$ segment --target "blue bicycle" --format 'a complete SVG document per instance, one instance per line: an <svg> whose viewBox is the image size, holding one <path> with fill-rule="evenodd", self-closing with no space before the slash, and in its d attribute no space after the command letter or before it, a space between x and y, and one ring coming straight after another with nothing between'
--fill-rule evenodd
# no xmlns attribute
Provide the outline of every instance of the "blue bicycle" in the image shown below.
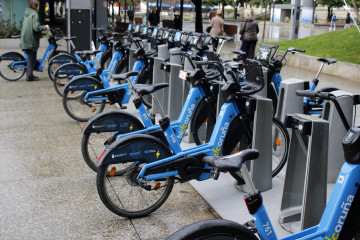
<svg viewBox="0 0 360 240"><path fill-rule="evenodd" d="M71 53L62 53L57 55L53 57L49 60L48 71L49 78L54 81L55 77L57 80L62 79L69 79L69 76L66 74L54 76L57 69L64 64L69 63L75 64L77 63L83 65L84 63L84 57L83 51L76 51L76 48L72 41L70 41L70 45ZM94 29L100 32L101 36L96 39L100 44L98 48L101 51L96 54L94 60L90 61L91 65L89 66L85 65L87 72L92 72L96 67L100 66L104 69L107 69L111 59L112 55L112 42L111 44L112 37L108 37L106 32L102 29ZM67 38L70 40L76 38L75 36Z"/></svg>
<svg viewBox="0 0 360 240"><path fill-rule="evenodd" d="M15 81L21 78L25 74L27 66L27 56L26 51L23 51L23 55L17 52L9 52L5 53L0 56L0 76L9 81ZM65 38L57 36L55 30L50 28L52 34L48 38L48 42L49 44L42 58L41 59L37 59L35 65L34 70L39 71L43 71L44 67L47 62L51 57L61 53L68 53L65 51L57 49L58 45L57 41L64 39L68 41L71 38ZM13 36L13 38L20 38L20 36Z"/></svg>
<svg viewBox="0 0 360 240"><path fill-rule="evenodd" d="M303 240L318 239L333 240L337 239L346 240L360 239L360 156L359 152L360 146L360 127L350 127L335 97L326 92L298 91L297 95L305 97L316 98L332 101L336 107L344 126L348 131L344 137L342 143L346 161L340 171L332 193L320 221L318 225L288 236L281 239L286 240L300 239ZM224 157L206 157L202 160L212 167L212 176L215 180L219 176L219 172L240 169L249 190L244 197L247 207L254 220L243 225L227 220L208 220L195 223L180 230L168 238L168 240L221 239L256 240L254 239L273 240L278 239L263 203L261 194L255 187L250 177L245 162L256 159L259 155L257 150L254 149L250 150L245 150L233 155Z"/></svg>
<svg viewBox="0 0 360 240"><path fill-rule="evenodd" d="M175 179L179 182L184 182L194 179L202 181L210 178L210 167L201 160L206 155L219 156L224 146L233 150L239 142L229 138L234 120L252 112L245 106L250 106L249 101L252 101L250 96L263 88L264 82L261 63L248 59L245 63L247 75L246 83L240 85L236 77L229 68L223 69L220 62L209 61L198 62L198 64L210 65L218 68L219 72L223 78L227 79L223 72L231 74L233 80L228 80L222 88L225 102L221 109L211 138L208 143L186 150L182 150L174 131L171 127L169 118L161 111L162 118L158 121L167 141L165 142L156 137L145 134L124 134L122 138L107 147L99 158L99 169L97 173L97 185L99 196L106 207L114 213L121 216L132 218L145 216L156 210L166 201L175 183ZM143 87L139 86L138 94L148 94L152 92L152 88ZM238 135L245 135L245 131L236 133ZM152 98L157 102L155 94ZM287 130L283 129L285 135Z"/></svg>
<svg viewBox="0 0 360 240"><path fill-rule="evenodd" d="M93 116L102 112L105 107L106 101L109 100L112 104L117 103L121 105L128 103L131 95L130 85L127 83L119 85L113 86L110 85L111 75L116 68L117 63L123 65L129 61L123 57L123 52L131 43L127 43L125 47L119 43L119 47L114 54L110 64L109 69L105 70L100 69L95 76L89 76L91 73L86 76L80 76L70 81L64 88L63 101L63 105L66 112L70 117L78 121L88 121ZM132 72L125 74L123 80L129 77L132 83L152 83L152 64L151 57L157 52L153 50L146 51L147 45L142 44L142 38L132 38L132 42L137 44L138 48L134 53L134 55L137 59L133 67ZM107 96L111 94L111 99ZM151 103L146 104L151 105Z"/></svg>
<svg viewBox="0 0 360 240"><path fill-rule="evenodd" d="M82 153L85 161L89 167L95 171L98 171L97 161L104 148L119 139L123 134L132 133L146 133L153 136L156 136L166 142L166 138L161 130L160 125L155 125L155 118L151 114L149 115L143 101L139 96L137 92L142 92L144 98L148 94L144 94L139 88L139 84L133 85L130 80L129 83L135 94L134 104L139 113L141 120L130 114L124 111L109 111L95 116L90 119L82 129L83 137L81 145ZM216 72L210 72L206 73L201 69L197 69L186 78L193 86L188 95L178 119L169 123L174 130L177 140L181 142L190 123L195 124L198 120L203 121L201 114L204 114L205 102L212 102L219 92L215 91L217 83L212 83L211 79L216 79L221 75ZM153 86L144 86L147 88L153 88L155 91L168 86L168 84L160 84ZM123 75L111 75L114 80L122 79Z"/></svg>
<svg viewBox="0 0 360 240"><path fill-rule="evenodd" d="M299 49L292 47L288 48L282 55L276 56L279 45L280 44L276 44L272 46L263 44L258 48L256 55L256 59L262 63L262 65L268 69L267 97L273 100L273 111L275 115L278 103L278 97L280 93L280 85L282 81L282 78L280 74L282 68L285 64L286 60L285 56L289 53L295 54L297 52L305 53L305 50ZM322 110L322 103L318 101L314 102L308 100L308 98L304 98L303 102L304 106L304 114L321 114ZM315 91L319 82L319 76L322 70L325 63L329 65L338 62L334 59L318 58L321 63L320 67L315 77L312 81L310 85L305 86L305 88L311 91ZM318 90L318 91L323 92L329 92L334 91L340 89L333 87L325 87Z"/></svg>

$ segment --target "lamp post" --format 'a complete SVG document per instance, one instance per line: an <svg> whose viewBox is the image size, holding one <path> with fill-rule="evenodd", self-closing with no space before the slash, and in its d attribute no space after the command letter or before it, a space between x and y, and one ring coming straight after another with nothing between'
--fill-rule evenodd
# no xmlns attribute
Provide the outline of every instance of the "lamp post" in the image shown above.
<svg viewBox="0 0 360 240"><path fill-rule="evenodd" d="M275 0L273 0L273 8L272 21L274 24L274 20L275 14L274 16L275 8Z"/></svg>
<svg viewBox="0 0 360 240"><path fill-rule="evenodd" d="M312 20L312 24L314 24L315 12L316 4L316 0L313 0L313 13Z"/></svg>

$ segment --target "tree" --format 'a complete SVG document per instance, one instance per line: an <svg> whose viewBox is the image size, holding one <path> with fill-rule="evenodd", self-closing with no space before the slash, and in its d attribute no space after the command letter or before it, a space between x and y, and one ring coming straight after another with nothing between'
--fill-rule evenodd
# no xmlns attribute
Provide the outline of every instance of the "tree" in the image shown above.
<svg viewBox="0 0 360 240"><path fill-rule="evenodd" d="M360 22L360 18L358 8L356 3L355 0L351 0L352 4L356 14L358 21L359 22Z"/></svg>
<svg viewBox="0 0 360 240"><path fill-rule="evenodd" d="M203 33L202 15L202 0L190 0L194 3L196 16L195 23L195 32Z"/></svg>
<svg viewBox="0 0 360 240"><path fill-rule="evenodd" d="M344 4L343 0L318 0L317 3L318 4L320 4L324 6L327 6L328 10L328 15L327 17L328 21L331 21L331 16L332 14L331 9L334 7L342 7Z"/></svg>

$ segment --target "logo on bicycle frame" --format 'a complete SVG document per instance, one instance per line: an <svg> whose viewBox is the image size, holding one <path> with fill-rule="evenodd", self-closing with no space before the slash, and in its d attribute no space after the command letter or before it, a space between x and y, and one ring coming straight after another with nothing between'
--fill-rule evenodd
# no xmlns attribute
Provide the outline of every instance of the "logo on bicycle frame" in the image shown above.
<svg viewBox="0 0 360 240"><path fill-rule="evenodd" d="M225 122L223 127L219 130L221 130L221 134L219 140L215 149L214 148L210 149L214 152L214 156L219 156L220 151L222 147L223 143L225 139L226 134L229 127L229 123L227 122Z"/></svg>

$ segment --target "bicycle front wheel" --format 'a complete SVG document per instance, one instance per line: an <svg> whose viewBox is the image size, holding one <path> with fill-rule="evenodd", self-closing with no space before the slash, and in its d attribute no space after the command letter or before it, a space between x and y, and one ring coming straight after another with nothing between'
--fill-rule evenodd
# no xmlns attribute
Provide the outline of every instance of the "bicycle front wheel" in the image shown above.
<svg viewBox="0 0 360 240"><path fill-rule="evenodd" d="M214 220L207 220L194 223L181 229L170 236L167 240L258 240L258 238L249 230L245 227L237 223L227 220L219 219Z"/></svg>
<svg viewBox="0 0 360 240"><path fill-rule="evenodd" d="M16 68L12 65L17 62L20 61L25 61L25 58L20 53L14 52L9 52L0 56L0 76L9 81L15 81L19 79L25 74L26 70L26 62L21 64L21 65L17 64L16 66L21 68Z"/></svg>
<svg viewBox="0 0 360 240"><path fill-rule="evenodd" d="M78 90L65 91L63 97L63 105L64 109L69 116L74 119L81 122L85 122L95 115L100 113L104 110L106 102L105 100L96 100L88 102L83 99L88 91L83 89L76 89ZM104 88L94 80L92 84L97 85L97 91ZM85 79L84 83L85 84L89 84L93 81L90 79ZM70 90L71 84L78 85L78 81L74 81L68 84ZM105 97L105 95L98 95L97 98ZM76 79L83 82L84 79Z"/></svg>
<svg viewBox="0 0 360 240"><path fill-rule="evenodd" d="M273 116L272 125L272 177L274 178L283 168L287 161L288 151L290 139L288 132L286 128L283 123L274 117ZM234 151L238 151L242 150L246 148L251 148L251 139L242 138ZM237 180L241 183L243 180L240 171L233 172L235 171L230 171L231 175ZM245 145L243 144L245 141Z"/></svg>

